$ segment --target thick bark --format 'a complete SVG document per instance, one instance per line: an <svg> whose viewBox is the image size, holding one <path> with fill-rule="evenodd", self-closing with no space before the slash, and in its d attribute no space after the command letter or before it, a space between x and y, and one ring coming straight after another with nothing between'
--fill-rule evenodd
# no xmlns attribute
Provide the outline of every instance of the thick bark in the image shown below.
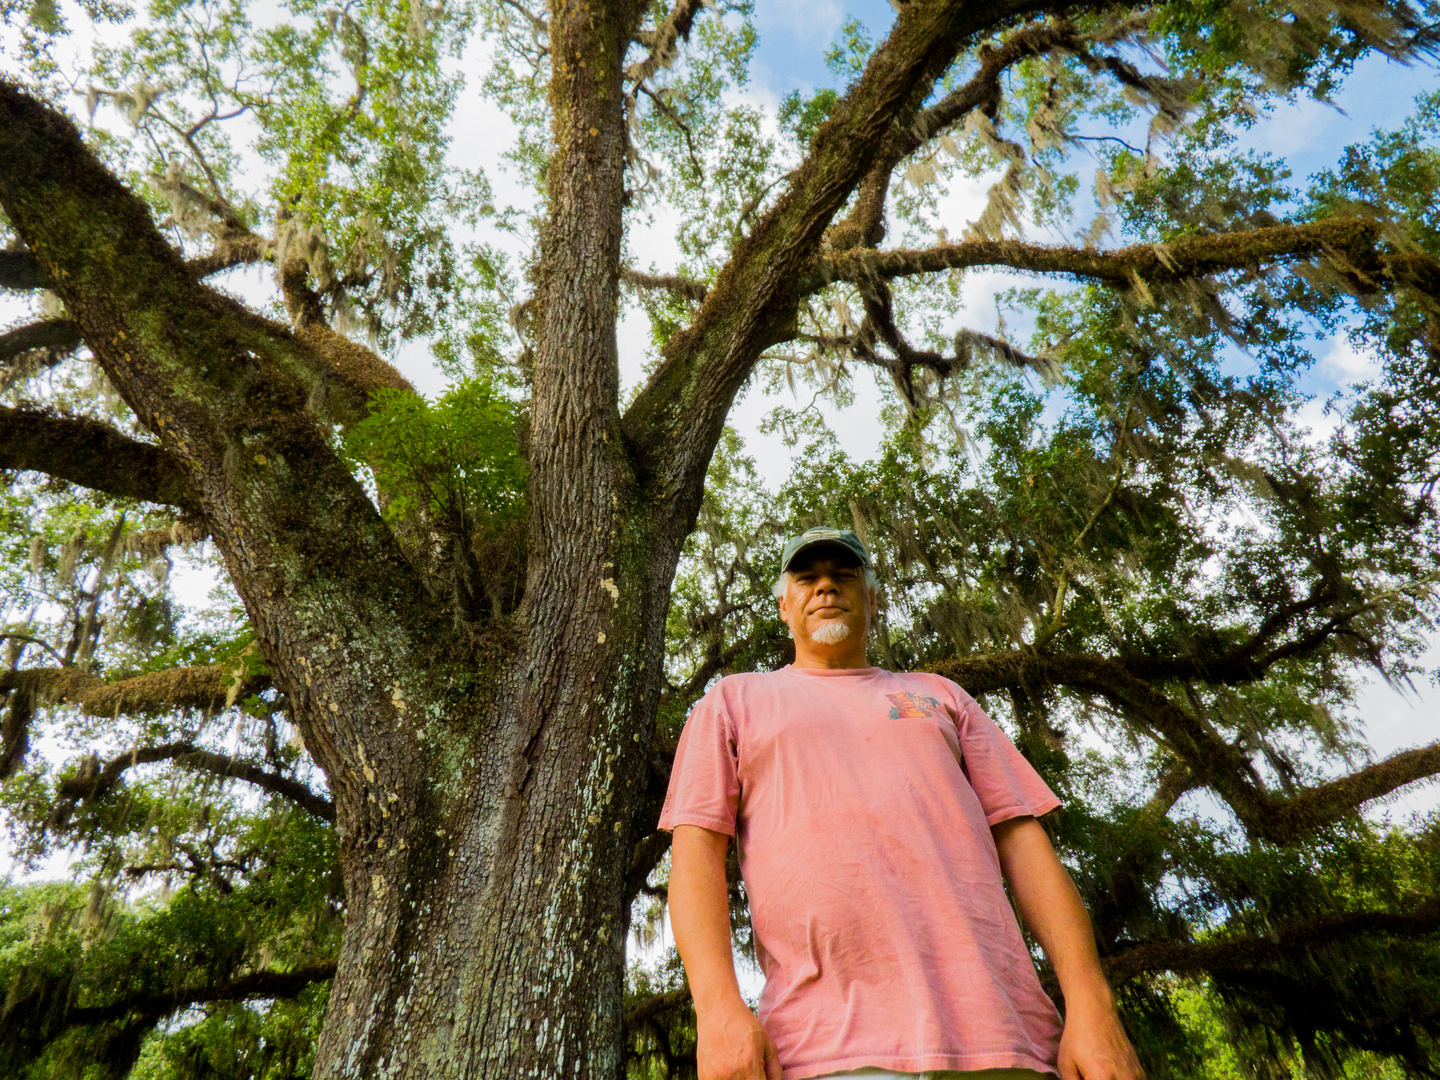
<svg viewBox="0 0 1440 1080"><path fill-rule="evenodd" d="M397 936L405 903L445 903L424 887L445 876L456 895L467 896L436 827L461 801L474 760L471 652L425 604L426 593L363 489L329 447L330 434L307 410L314 382L331 374L326 356L197 281L157 232L143 204L98 165L68 121L11 86L0 85L0 140L8 149L0 168L0 198L8 218L55 286L111 382L188 477L204 518L246 608L273 679L289 700L307 746L330 781L346 873L348 929L342 971L354 981L343 1005L371 996L390 1004L406 993L398 984L390 994L364 976L366 966L396 967L389 956L414 957L416 950ZM374 1072L378 1059L365 1036L355 1040L358 1056L345 1061L354 1027L333 1023L320 1049L330 1075Z"/></svg>
<svg viewBox="0 0 1440 1080"><path fill-rule="evenodd" d="M339 790L364 801L363 784L348 778L360 760L362 739L377 757L397 715L391 694L398 678L412 675L428 624L412 573L363 490L329 448L328 436L307 412L306 378L320 363L293 338L196 281L156 230L143 204L104 170L83 145L69 121L10 86L0 86L0 135L8 149L0 174L0 198L11 221L53 283L113 385L185 474L256 629L270 667L295 704L307 744ZM340 720L337 696L347 699L347 720Z"/></svg>
<svg viewBox="0 0 1440 1080"><path fill-rule="evenodd" d="M350 919L314 1075L333 1078L389 1069L400 1075L491 1077L613 1076L619 1065L626 896L637 790L643 786L659 681L664 609L679 546L656 543L618 424L617 314L624 150L622 58L642 8L555 3L549 21L553 74L554 145L537 295L529 492L528 561L518 657L495 665L495 698L484 705L463 756L464 794L434 839L416 837L438 865L425 880L346 866ZM398 906L387 903L392 880L413 891Z"/></svg>

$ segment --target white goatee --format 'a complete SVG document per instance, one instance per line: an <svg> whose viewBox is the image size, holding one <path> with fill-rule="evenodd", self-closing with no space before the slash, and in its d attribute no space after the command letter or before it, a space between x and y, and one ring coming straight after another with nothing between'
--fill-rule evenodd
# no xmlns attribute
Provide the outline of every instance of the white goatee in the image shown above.
<svg viewBox="0 0 1440 1080"><path fill-rule="evenodd" d="M832 619L822 622L810 635L811 639L820 644L828 646L837 644L850 635L851 627L841 619Z"/></svg>

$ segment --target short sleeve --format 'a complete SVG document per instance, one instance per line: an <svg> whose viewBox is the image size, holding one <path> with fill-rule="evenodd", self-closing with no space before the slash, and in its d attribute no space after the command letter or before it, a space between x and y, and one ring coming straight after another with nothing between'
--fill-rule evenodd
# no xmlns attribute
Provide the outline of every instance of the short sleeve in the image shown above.
<svg viewBox="0 0 1440 1080"><path fill-rule="evenodd" d="M683 729L672 767L668 788L658 827L669 832L679 825L694 825L731 836L735 835L740 789L735 728L719 696L713 690L695 706Z"/></svg>
<svg viewBox="0 0 1440 1080"><path fill-rule="evenodd" d="M1038 817L1059 807L1061 803L1022 754L969 694L956 687L962 708L959 723L962 765L985 814L987 824L992 826L1012 818L1029 815Z"/></svg>

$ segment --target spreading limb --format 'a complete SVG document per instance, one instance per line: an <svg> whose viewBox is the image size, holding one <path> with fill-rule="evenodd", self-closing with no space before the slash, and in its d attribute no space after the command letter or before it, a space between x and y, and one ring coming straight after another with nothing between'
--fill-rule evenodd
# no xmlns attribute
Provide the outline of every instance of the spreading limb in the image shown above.
<svg viewBox="0 0 1440 1080"><path fill-rule="evenodd" d="M334 822L334 807L329 799L317 793L301 782L274 772L256 763L203 749L188 741L181 741L156 746L138 747L119 755L102 765L95 758L88 759L78 772L62 780L56 788L60 799L51 814L52 824L63 824L80 803L103 797L119 783L125 771L137 765L171 761L183 768L242 780L260 789L290 800L317 817L328 822Z"/></svg>
<svg viewBox="0 0 1440 1080"><path fill-rule="evenodd" d="M83 417L63 416L35 410L0 407L0 469L32 470L113 495L172 505L191 512L198 511L198 501L183 469L169 452L158 446L133 440L103 422Z"/></svg>
<svg viewBox="0 0 1440 1080"><path fill-rule="evenodd" d="M1051 247L1014 240L968 240L938 245L929 249L852 250L820 258L803 281L806 292L813 292L836 280L863 281L983 266L999 266L1039 274L1059 274L1132 289L1139 283L1168 282L1274 263L1328 256L1358 275L1381 275L1424 282L1427 271L1425 256L1390 256L1380 262L1374 248L1382 227L1377 222L1349 217L1309 223L1280 225L1251 230L1181 238L1165 244L1141 244L1110 251L1070 247Z"/></svg>
<svg viewBox="0 0 1440 1080"><path fill-rule="evenodd" d="M213 710L224 708L228 702L257 692L269 684L266 676L248 673L238 665L215 664L157 671L114 682L106 682L78 668L55 668L0 672L0 691L27 686L51 703L76 705L86 716L150 715L188 709Z"/></svg>
<svg viewBox="0 0 1440 1080"><path fill-rule="evenodd" d="M1415 937L1440 932L1440 897L1432 897L1406 912L1355 911L1282 926L1266 936L1240 935L1201 942L1179 943L1161 942L1136 945L1103 960L1103 966L1112 983L1119 984L1148 972L1159 971L1193 974L1237 972L1241 974L1296 958L1297 952L1334 941L1364 935Z"/></svg>

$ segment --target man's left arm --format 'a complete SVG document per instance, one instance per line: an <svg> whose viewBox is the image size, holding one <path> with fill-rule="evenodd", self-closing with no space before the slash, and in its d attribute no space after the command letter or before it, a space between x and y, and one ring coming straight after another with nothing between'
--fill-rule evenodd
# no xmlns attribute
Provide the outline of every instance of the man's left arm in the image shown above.
<svg viewBox="0 0 1440 1080"><path fill-rule="evenodd" d="M1054 850L1042 826L1035 817L1023 816L998 823L991 828L1004 875L1024 923L1040 943L1054 969L1064 997L1066 1013L1058 1060L1062 1080L1143 1080L1144 1072L1119 1020L1112 995L1100 965L1092 927L1076 887Z"/></svg>

